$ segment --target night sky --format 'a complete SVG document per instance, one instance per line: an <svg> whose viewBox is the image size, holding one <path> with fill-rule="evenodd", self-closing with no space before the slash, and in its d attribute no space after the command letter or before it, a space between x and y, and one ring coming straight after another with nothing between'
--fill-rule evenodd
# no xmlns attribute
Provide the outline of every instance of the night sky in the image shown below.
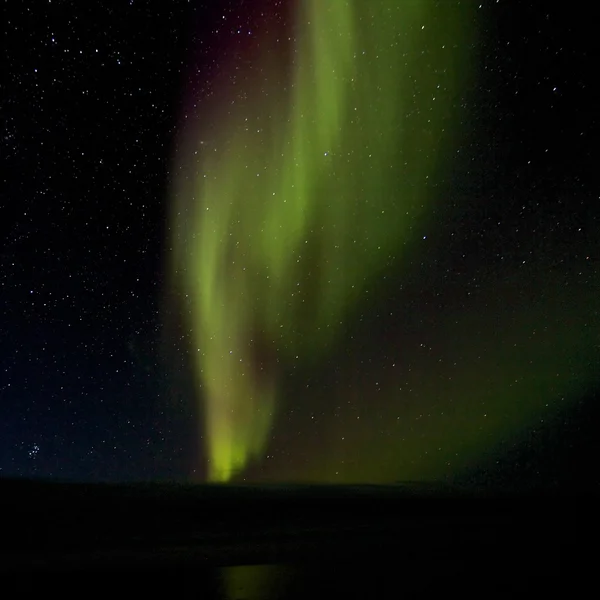
<svg viewBox="0 0 600 600"><path fill-rule="evenodd" d="M598 115L592 8L533 2L376 1L370 2L242 0L193 2L14 2L4 3L0 223L0 475L100 481L165 480L367 482L438 480L520 486L597 481L598 393L600 386Z"/></svg>

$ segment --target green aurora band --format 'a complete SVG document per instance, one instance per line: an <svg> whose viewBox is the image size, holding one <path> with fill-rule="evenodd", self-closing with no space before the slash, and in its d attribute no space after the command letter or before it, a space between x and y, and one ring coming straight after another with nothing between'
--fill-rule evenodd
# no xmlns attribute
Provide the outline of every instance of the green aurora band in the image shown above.
<svg viewBox="0 0 600 600"><path fill-rule="evenodd" d="M214 83L214 99L205 103L201 123L186 123L176 165L179 174L172 193L170 257L173 282L185 300L195 359L194 374L203 411L202 425L211 482L227 481L265 456L278 408L283 402L280 375L290 365L309 368L328 356L373 280L390 264L400 271L414 256L417 234L443 200L441 187L430 185L449 164L461 133L457 106L475 68L470 52L476 36L472 2L306 0L296 3L292 48L282 50L276 33L258 33L259 45L240 59L239 52ZM355 430L355 452L365 452L365 460L344 472L342 481L381 481L437 475L446 458L420 466L407 459L407 453L418 454L418 439L406 425L405 443L375 442L354 422L343 425L349 438ZM554 381L545 368L538 378L529 368L530 378L524 400L516 407L501 409L506 418L485 431L469 431L468 419L442 420L431 426L433 444L452 444L458 426L464 427L462 438L473 454L489 443L491 432L503 436L516 421L531 417ZM292 475L328 482L340 471L332 464L340 449L335 444L325 448L322 461ZM454 375L448 393L457 399L462 390L477 389L477 371ZM384 418L395 420L394 377L389 370L380 375L388 390ZM453 337L469 318L449 314L438 335ZM509 390L499 385L491 391L490 405L500 406ZM404 412L408 422L420 408L416 405ZM526 406L526 399L533 389L534 402ZM554 387L554 396L570 391ZM545 366L554 369L550 355ZM414 381L406 386L428 385Z"/></svg>
<svg viewBox="0 0 600 600"><path fill-rule="evenodd" d="M226 116L219 108L209 117L221 127L212 141L216 151L203 154L199 176L175 208L173 220L178 236L174 243L173 266L192 304L191 328L198 351L197 378L205 404L205 429L212 480L226 480L264 452L279 397L276 372L261 373L263 349L256 350L255 343L275 347L283 360L315 360L332 342L344 318L377 270L405 247L416 219L426 213L433 200L424 185L451 140L451 109L435 97L454 98L469 66L451 40L468 34L465 10L448 3L379 1L359 2L309 0L298 4L292 83L284 94L278 84L284 76L266 52L260 60L264 79L248 85L246 102L230 103Z"/></svg>

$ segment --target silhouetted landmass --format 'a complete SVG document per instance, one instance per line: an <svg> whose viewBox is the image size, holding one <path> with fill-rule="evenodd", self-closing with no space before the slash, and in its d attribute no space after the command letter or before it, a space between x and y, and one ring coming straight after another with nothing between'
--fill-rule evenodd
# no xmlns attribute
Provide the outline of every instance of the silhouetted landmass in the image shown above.
<svg viewBox="0 0 600 600"><path fill-rule="evenodd" d="M379 594L407 591L441 591L452 585L473 585L480 580L486 590L509 591L551 588L568 578L571 570L585 558L595 516L592 491L557 495L532 494L524 495L413 483L390 486L244 486L153 484L113 485L4 481L0 482L1 511L9 523L2 536L2 572L7 582L12 574L22 590L65 590L79 581L93 582L95 592L119 578L120 589L156 591L163 585L173 589L191 589L209 598L227 597L221 587L223 568L245 565L270 565L277 573L282 569L294 570L284 596L262 595L258 597L333 597Z"/></svg>

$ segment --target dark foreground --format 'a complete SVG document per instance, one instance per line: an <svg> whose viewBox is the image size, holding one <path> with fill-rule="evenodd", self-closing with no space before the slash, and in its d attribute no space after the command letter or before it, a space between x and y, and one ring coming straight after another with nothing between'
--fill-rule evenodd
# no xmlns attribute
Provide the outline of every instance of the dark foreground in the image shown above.
<svg viewBox="0 0 600 600"><path fill-rule="evenodd" d="M202 598L378 598L429 595L433 592L474 595L584 591L594 580L595 565L596 519L594 494L530 495L526 497L477 493L417 485L393 486L293 486L267 487L147 485L113 486L0 481L0 504L2 519L0 576L6 591L28 592L93 594L190 594Z"/></svg>

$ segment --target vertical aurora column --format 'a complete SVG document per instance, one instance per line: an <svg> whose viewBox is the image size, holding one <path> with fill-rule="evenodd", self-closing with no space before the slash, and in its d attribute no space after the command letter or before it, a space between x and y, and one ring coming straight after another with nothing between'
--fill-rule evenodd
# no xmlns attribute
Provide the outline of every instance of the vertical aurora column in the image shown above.
<svg viewBox="0 0 600 600"><path fill-rule="evenodd" d="M238 54L227 65L216 104L199 98L199 120L182 130L183 148L175 159L180 176L171 195L171 273L185 300L196 359L195 375L204 414L203 424L211 481L226 481L264 453L279 402L278 371L288 363L310 364L326 353L364 289L385 264L406 260L415 225L426 218L435 200L426 182L446 156L456 130L454 115L458 94L468 72L469 3L385 0L368 1L298 0L288 36L275 36L265 22L264 31L256 31L258 50L251 57ZM289 56L288 64L281 64L278 55Z"/></svg>

